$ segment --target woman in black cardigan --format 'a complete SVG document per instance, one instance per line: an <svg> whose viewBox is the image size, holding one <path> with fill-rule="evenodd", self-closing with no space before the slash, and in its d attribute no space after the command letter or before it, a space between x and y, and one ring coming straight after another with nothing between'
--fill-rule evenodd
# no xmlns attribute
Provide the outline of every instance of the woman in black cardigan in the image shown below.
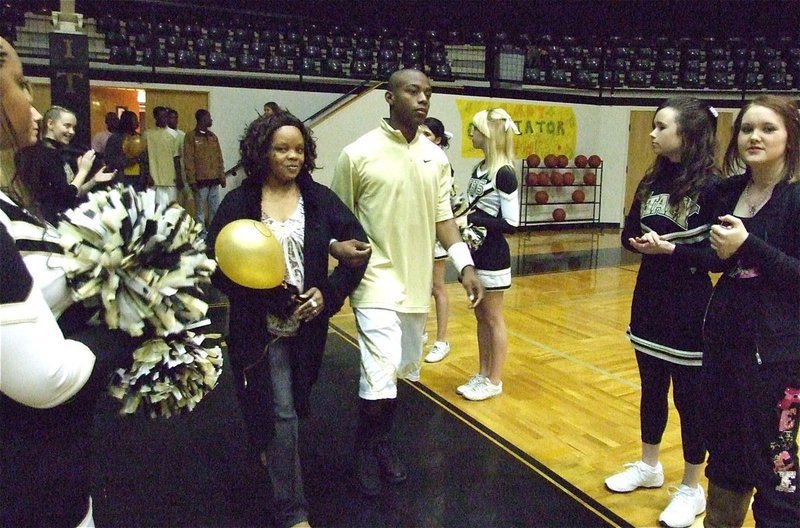
<svg viewBox="0 0 800 528"><path fill-rule="evenodd" d="M800 526L800 484L797 440L800 409L800 117L797 106L787 98L763 95L746 104L737 117L724 163L729 173L745 168L744 173L725 180L718 190L717 224L711 227L710 244L722 263L715 271L722 271L706 310L703 332L705 344L703 363L706 439L709 455L706 473L710 482L705 527L742 526L755 489L752 511L757 526Z"/></svg>
<svg viewBox="0 0 800 528"><path fill-rule="evenodd" d="M283 113L257 119L247 129L240 145L242 164L247 175L242 185L225 196L209 230L208 246L212 252L219 232L226 225L238 219L251 219L265 223L281 243L286 264L285 287L257 290L238 285L218 269L212 282L227 295L230 303L230 320L227 340L240 404L251 442L260 453L262 463L268 468L275 501L275 522L278 527L307 526L307 505L303 491L297 444L297 420L308 412L310 389L317 378L325 346L329 318L341 308L345 299L359 283L366 267L366 261L357 266L340 264L328 275L328 252L342 244L361 247L366 235L354 215L328 188L313 181L310 171L315 168L316 148L309 130L294 115Z"/></svg>

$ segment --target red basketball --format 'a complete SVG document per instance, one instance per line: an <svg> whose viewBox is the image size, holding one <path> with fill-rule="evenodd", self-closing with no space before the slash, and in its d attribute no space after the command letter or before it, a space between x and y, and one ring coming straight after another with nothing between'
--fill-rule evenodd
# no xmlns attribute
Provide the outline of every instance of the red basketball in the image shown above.
<svg viewBox="0 0 800 528"><path fill-rule="evenodd" d="M583 183L586 185L595 185L596 183L596 174L593 172L586 172L583 176Z"/></svg>
<svg viewBox="0 0 800 528"><path fill-rule="evenodd" d="M551 181L552 185L558 186L562 186L564 183L564 179L563 174L557 171L553 171L551 174Z"/></svg>
<svg viewBox="0 0 800 528"><path fill-rule="evenodd" d="M579 155L575 157L574 161L574 165L579 168L583 168L587 166L588 162L588 158L584 155Z"/></svg>
<svg viewBox="0 0 800 528"><path fill-rule="evenodd" d="M545 204L549 201L549 196L547 192L543 191L537 191L534 197L536 203L539 204Z"/></svg>
<svg viewBox="0 0 800 528"><path fill-rule="evenodd" d="M573 190L572 197L573 202L578 203L583 203L585 200L585 195L584 191L578 189L574 191Z"/></svg>
<svg viewBox="0 0 800 528"><path fill-rule="evenodd" d="M541 161L540 157L535 154L531 154L527 156L526 160L529 167L538 167Z"/></svg>
<svg viewBox="0 0 800 528"><path fill-rule="evenodd" d="M569 163L569 158L564 154L560 154L557 158L558 167L563 168L567 167Z"/></svg>
<svg viewBox="0 0 800 528"><path fill-rule="evenodd" d="M558 159L556 155L552 154L549 154L545 156L544 161L545 166L549 168L554 168L558 166Z"/></svg>
<svg viewBox="0 0 800 528"><path fill-rule="evenodd" d="M553 219L558 222L563 222L566 218L566 213L564 209L560 208L557 208L553 210L552 215Z"/></svg>
<svg viewBox="0 0 800 528"><path fill-rule="evenodd" d="M539 173L538 179L539 185L549 185L550 183L550 175L547 171L543 171Z"/></svg>
<svg viewBox="0 0 800 528"><path fill-rule="evenodd" d="M602 160L598 155L592 155L588 158L587 162L590 167L597 168L601 166Z"/></svg>
<svg viewBox="0 0 800 528"><path fill-rule="evenodd" d="M527 178L526 178L528 186L534 186L538 185L538 173L534 172L530 172L529 174L528 172Z"/></svg>
<svg viewBox="0 0 800 528"><path fill-rule="evenodd" d="M573 185L575 181L575 177L573 173L571 172L564 172L563 175L564 185Z"/></svg>

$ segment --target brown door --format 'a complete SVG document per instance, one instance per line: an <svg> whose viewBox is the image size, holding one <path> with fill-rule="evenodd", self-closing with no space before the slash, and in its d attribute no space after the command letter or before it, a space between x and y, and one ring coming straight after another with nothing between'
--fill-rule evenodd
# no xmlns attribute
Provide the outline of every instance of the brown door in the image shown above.
<svg viewBox="0 0 800 528"><path fill-rule="evenodd" d="M629 210L638 185L647 169L653 164L655 157L652 150L650 134L655 111L631 110L630 115L628 149L625 190L624 211L626 215Z"/></svg>
<svg viewBox="0 0 800 528"><path fill-rule="evenodd" d="M719 147L717 157L717 161L720 167L721 167L724 154L727 148L732 135L732 127L735 114L734 112L720 112L718 118L716 135Z"/></svg>

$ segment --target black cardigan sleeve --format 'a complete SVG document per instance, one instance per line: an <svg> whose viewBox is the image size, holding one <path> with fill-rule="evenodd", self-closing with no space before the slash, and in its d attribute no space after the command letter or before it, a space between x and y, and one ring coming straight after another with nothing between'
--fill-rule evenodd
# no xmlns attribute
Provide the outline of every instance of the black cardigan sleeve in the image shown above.
<svg viewBox="0 0 800 528"><path fill-rule="evenodd" d="M751 233L733 256L739 258L745 263L754 263L760 268L765 278L774 288L784 289L788 292L800 293L800 183L788 184L786 189L782 191L781 205L784 209L781 216L782 226L773 226L775 230L786 230L785 243L780 247Z"/></svg>
<svg viewBox="0 0 800 528"><path fill-rule="evenodd" d="M346 240L355 239L365 242L369 241L360 223L349 209L332 190L321 185L317 185L320 201L323 206L319 209L325 212L325 219L334 238L338 240ZM326 284L320 288L325 300L325 310L331 316L340 310L345 300L358 285L365 272L367 264L357 267L351 267L338 262Z"/></svg>

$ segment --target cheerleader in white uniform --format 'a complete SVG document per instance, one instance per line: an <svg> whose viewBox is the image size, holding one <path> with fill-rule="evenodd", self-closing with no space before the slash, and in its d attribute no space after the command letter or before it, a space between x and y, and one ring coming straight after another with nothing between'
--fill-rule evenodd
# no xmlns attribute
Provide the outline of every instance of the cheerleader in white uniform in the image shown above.
<svg viewBox="0 0 800 528"><path fill-rule="evenodd" d="M485 157L474 169L466 192L471 207L466 219L469 224L481 231L485 230L485 236L479 246L472 248L472 255L478 275L486 290L484 301L475 310L477 328L480 368L465 384L458 387L457 392L469 400L478 401L500 395L502 391L502 371L507 355L508 342L506 326L503 314L503 292L511 286L510 251L504 235L513 233L519 224L519 208L518 185L513 164L514 156L513 136L520 133L510 115L503 109L498 108L479 112L473 117L470 128L473 147L483 150Z"/></svg>

